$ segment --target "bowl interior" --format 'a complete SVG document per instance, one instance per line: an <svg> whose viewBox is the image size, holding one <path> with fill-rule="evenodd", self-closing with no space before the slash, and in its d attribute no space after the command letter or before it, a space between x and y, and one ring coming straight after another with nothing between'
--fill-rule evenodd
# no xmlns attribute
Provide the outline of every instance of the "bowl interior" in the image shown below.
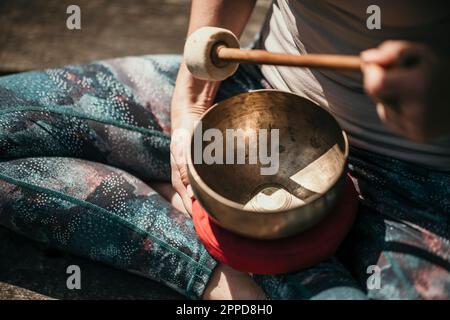
<svg viewBox="0 0 450 320"><path fill-rule="evenodd" d="M200 131L198 126L191 143L191 155L197 152L201 159L192 156L194 168L201 179L211 190L223 197L236 203L244 209L257 212L286 210L309 202L323 194L338 180L344 169L347 151L347 146L344 134L335 119L326 111L308 100L294 94L271 90L262 90L239 95L220 102L203 116Z"/></svg>

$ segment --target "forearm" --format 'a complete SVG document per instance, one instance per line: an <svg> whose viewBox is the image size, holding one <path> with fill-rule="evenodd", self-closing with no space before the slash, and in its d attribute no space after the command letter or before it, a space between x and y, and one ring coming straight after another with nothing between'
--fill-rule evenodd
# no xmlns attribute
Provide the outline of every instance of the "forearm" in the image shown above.
<svg viewBox="0 0 450 320"><path fill-rule="evenodd" d="M214 26L228 29L233 32L236 36L240 37L256 3L256 0L193 0L192 2L190 20L188 31L188 35L197 29L204 26Z"/></svg>
<svg viewBox="0 0 450 320"><path fill-rule="evenodd" d="M188 35L199 28L205 26L214 26L229 29L239 37L242 33L255 5L256 0L193 0L192 2ZM179 123L184 118L178 114L186 108L190 108L189 112L201 114L212 104L220 82L205 81L193 78L184 63L182 63L178 74L174 93L172 101L172 128L179 128Z"/></svg>

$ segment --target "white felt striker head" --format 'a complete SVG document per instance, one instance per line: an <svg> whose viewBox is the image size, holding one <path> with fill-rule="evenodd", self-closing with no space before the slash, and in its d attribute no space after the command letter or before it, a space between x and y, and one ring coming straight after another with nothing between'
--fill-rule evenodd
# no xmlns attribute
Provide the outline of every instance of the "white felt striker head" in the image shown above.
<svg viewBox="0 0 450 320"><path fill-rule="evenodd" d="M214 27L202 27L191 34L186 41L184 49L184 60L187 67L194 77L205 80L218 81L223 80L234 74L237 69L239 64L234 62L224 62L217 66L212 59L212 52L218 44L223 44L228 47L233 48L239 48L239 42L235 35L230 31L225 29Z"/></svg>

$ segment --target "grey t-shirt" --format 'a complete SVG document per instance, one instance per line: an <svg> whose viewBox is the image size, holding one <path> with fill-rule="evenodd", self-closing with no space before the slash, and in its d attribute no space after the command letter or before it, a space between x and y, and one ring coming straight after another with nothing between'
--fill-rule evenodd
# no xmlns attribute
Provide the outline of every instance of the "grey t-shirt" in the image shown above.
<svg viewBox="0 0 450 320"><path fill-rule="evenodd" d="M377 46L383 41L389 39L400 39L424 42L446 54L450 53L449 46L450 14L447 1L401 0L390 1L340 0L279 0L274 2L271 10L262 29L259 47L271 51L297 54L312 53L347 54L357 55L363 50ZM450 171L450 139L443 139L438 142L419 144L406 139L392 132L382 124L377 115L374 102L364 93L361 73L330 70L316 70L277 66L261 66L262 74L274 88L293 92L303 96L330 110L336 117L348 135L351 144L372 151L440 170ZM368 5L377 4L381 10L381 30L369 30L366 26L366 21L369 16L366 12Z"/></svg>

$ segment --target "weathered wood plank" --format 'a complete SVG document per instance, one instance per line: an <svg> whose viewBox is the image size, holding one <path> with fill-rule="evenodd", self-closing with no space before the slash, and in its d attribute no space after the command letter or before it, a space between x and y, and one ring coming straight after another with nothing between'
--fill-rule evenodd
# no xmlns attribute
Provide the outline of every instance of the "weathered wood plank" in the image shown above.
<svg viewBox="0 0 450 320"><path fill-rule="evenodd" d="M66 64L83 63L99 59L131 55L139 55L157 53L182 53L191 1L183 0L76 0L1 0L0 5L0 72L6 73L61 66ZM270 0L264 0L257 3L257 8L242 39L244 44L249 42L261 23ZM81 9L81 30L67 30L66 25L66 10L69 4L78 4Z"/></svg>

